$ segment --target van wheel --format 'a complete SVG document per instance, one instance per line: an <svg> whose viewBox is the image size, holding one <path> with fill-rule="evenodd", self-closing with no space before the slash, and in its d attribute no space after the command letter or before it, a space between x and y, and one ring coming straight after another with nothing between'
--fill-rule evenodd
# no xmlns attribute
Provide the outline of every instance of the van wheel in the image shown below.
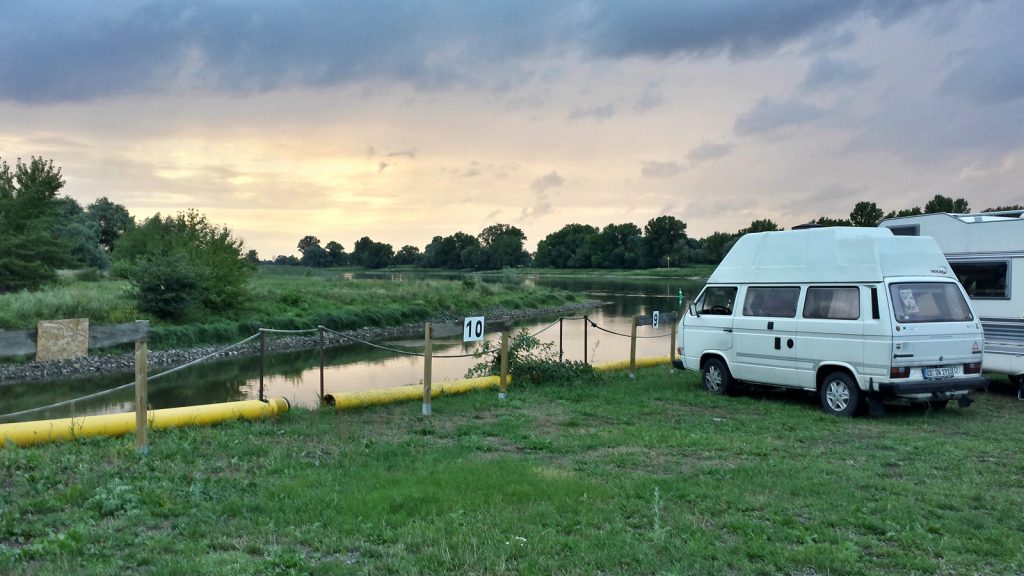
<svg viewBox="0 0 1024 576"><path fill-rule="evenodd" d="M825 411L833 415L849 417L858 412L862 402L863 394L854 380L847 374L840 372L833 372L828 375L821 386L820 392L821 404Z"/></svg>
<svg viewBox="0 0 1024 576"><path fill-rule="evenodd" d="M947 399L941 399L939 400L932 400L928 401L928 406L929 404L930 409L938 411L943 410L947 407L949 400Z"/></svg>
<svg viewBox="0 0 1024 576"><path fill-rule="evenodd" d="M712 393L722 395L727 395L731 393L734 387L733 380L726 364L720 358L712 358L706 361L702 369L702 380L704 389Z"/></svg>

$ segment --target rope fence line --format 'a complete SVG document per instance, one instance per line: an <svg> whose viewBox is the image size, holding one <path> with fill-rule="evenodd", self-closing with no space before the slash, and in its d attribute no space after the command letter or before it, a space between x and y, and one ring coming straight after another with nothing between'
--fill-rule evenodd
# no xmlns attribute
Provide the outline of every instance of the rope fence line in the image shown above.
<svg viewBox="0 0 1024 576"><path fill-rule="evenodd" d="M160 372L148 377L150 382L204 362L248 343L266 334L310 334L322 331L347 340L400 355L426 357L425 352L413 352L383 345L357 338L334 330L321 325L316 328L287 330L283 329L260 328L258 332L240 341L178 366ZM136 380L128 383L79 397L25 410L0 415L0 422L41 411L68 406L130 388L136 385ZM548 330L560 322L566 320L583 320L602 332L626 338L632 338L632 336L613 331L600 326L586 315L560 317L541 329L530 335L536 337ZM431 354L431 358L440 358L451 359L479 357L480 351L463 354ZM651 339L669 337L670 333L656 336L636 336L636 338Z"/></svg>
<svg viewBox="0 0 1024 576"><path fill-rule="evenodd" d="M132 382L79 397L21 411L0 415L0 421L6 420L54 408L58 408L99 397L135 386L136 380ZM200 363L245 344L259 337L259 332L233 344L182 365L171 368L148 377L150 381L155 380Z"/></svg>

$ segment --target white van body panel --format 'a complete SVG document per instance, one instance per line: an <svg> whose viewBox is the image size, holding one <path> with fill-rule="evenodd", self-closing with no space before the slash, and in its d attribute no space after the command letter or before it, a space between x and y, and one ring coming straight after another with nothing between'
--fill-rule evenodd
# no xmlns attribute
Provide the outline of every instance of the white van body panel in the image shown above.
<svg viewBox="0 0 1024 576"><path fill-rule="evenodd" d="M742 236L708 280L707 285L681 320L678 339L682 368L700 370L709 356L722 357L734 379L755 383L815 390L824 371L842 370L852 376L862 391L912 399L947 398L965 394L988 383L979 375L965 373L969 364L978 365L982 358L982 328L937 244L930 238L895 237L887 229L838 227L752 234ZM958 303L951 321L926 321L915 319L904 310L904 318L897 320L891 300L894 293L916 312L939 306L927 299L933 294L954 294ZM728 290L736 290L728 306L707 307L705 300L728 301ZM907 367L910 376L893 379L892 367ZM934 374L941 374L945 381L937 383Z"/></svg>
<svg viewBox="0 0 1024 576"><path fill-rule="evenodd" d="M901 234L930 237L935 239L955 273L958 272L982 324L985 334L985 349L984 370L992 372L1006 374L1020 378L1024 373L1024 210L994 213L968 214L935 213L884 220L880 226ZM964 274L965 268L988 264L999 265L999 276L994 284L984 287L972 285L970 272Z"/></svg>

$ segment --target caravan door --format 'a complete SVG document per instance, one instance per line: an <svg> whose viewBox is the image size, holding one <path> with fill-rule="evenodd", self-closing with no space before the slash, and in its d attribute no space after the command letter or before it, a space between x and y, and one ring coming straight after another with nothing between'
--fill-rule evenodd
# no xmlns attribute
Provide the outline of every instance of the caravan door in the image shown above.
<svg viewBox="0 0 1024 576"><path fill-rule="evenodd" d="M736 317L734 324L735 365L732 369L734 378L746 381L783 386L798 386L794 370L797 345L796 314L801 290L800 286L748 286L745 292L741 314Z"/></svg>

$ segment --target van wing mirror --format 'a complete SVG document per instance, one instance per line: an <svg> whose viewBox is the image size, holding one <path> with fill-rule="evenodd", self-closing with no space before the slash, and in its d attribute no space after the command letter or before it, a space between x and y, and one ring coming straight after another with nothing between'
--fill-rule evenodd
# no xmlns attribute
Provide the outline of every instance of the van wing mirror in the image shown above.
<svg viewBox="0 0 1024 576"><path fill-rule="evenodd" d="M700 315L698 311L694 302L691 302L689 306L689 313L694 316L699 317L700 317Z"/></svg>

